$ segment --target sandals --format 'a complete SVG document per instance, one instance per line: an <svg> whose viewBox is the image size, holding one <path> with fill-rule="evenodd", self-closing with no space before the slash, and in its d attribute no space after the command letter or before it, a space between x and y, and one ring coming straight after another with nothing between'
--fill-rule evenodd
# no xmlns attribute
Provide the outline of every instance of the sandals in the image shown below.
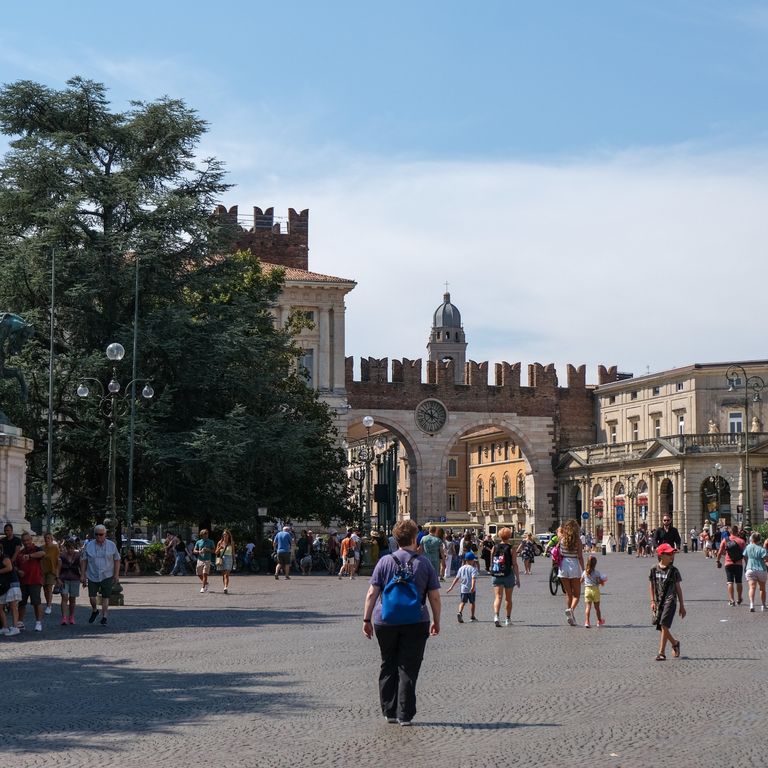
<svg viewBox="0 0 768 768"><path fill-rule="evenodd" d="M665 654L660 653L655 657L655 661L666 661L666 657Z"/></svg>
<svg viewBox="0 0 768 768"><path fill-rule="evenodd" d="M673 657L675 658L679 658L680 656L680 641L679 641L675 644L671 645Z"/></svg>

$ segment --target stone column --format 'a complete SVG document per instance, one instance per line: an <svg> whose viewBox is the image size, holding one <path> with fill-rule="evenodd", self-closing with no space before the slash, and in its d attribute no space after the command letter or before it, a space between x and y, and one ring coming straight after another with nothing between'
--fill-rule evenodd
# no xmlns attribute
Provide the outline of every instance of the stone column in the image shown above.
<svg viewBox="0 0 768 768"><path fill-rule="evenodd" d="M33 441L23 437L21 429L8 425L0 425L0 517L5 522L11 522L17 534L24 530L30 530L30 522L25 518L26 504L26 456L33 449Z"/></svg>
<svg viewBox="0 0 768 768"><path fill-rule="evenodd" d="M341 391L345 389L345 307L342 303L333 307L333 334L332 338L333 342L331 350L332 360L332 378L331 385L334 391Z"/></svg>
<svg viewBox="0 0 768 768"><path fill-rule="evenodd" d="M326 306L319 309L319 337L318 360L318 388L322 391L327 391L331 388L330 365L331 361L330 342L330 321L329 310Z"/></svg>

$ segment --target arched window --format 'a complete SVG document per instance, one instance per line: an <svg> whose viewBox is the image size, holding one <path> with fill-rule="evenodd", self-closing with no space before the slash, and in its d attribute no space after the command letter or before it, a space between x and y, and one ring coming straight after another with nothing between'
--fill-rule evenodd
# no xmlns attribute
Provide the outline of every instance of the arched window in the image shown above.
<svg viewBox="0 0 768 768"><path fill-rule="evenodd" d="M521 471L517 476L517 497L525 497L525 476Z"/></svg>
<svg viewBox="0 0 768 768"><path fill-rule="evenodd" d="M457 477L458 473L458 463L456 458L450 458L448 462L448 476L453 478Z"/></svg>
<svg viewBox="0 0 768 768"><path fill-rule="evenodd" d="M511 487L509 475L505 474L503 478L503 495L508 498L511 494Z"/></svg>
<svg viewBox="0 0 768 768"><path fill-rule="evenodd" d="M477 500L478 508L481 508L484 500L484 484L482 479L477 480L476 488Z"/></svg>
<svg viewBox="0 0 768 768"><path fill-rule="evenodd" d="M494 502L497 496L497 485L495 477L492 476L490 480L489 489L489 498L491 502Z"/></svg>

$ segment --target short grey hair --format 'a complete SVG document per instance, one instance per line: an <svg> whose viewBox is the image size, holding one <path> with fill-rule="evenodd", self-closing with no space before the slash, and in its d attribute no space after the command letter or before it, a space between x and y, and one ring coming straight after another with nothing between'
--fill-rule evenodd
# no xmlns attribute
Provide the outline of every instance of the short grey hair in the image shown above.
<svg viewBox="0 0 768 768"><path fill-rule="evenodd" d="M107 528L103 525L99 524L99 525L94 526L94 533L97 532L104 532L106 533Z"/></svg>

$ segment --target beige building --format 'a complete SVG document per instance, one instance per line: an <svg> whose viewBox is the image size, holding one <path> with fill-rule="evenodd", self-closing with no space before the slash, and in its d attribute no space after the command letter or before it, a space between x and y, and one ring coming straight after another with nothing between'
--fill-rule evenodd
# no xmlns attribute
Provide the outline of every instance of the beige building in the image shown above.
<svg viewBox="0 0 768 768"><path fill-rule="evenodd" d="M755 525L765 521L768 502L768 435L765 431L766 407L759 394L768 376L768 361L752 361L733 366L726 364L699 364L597 386L595 392L597 444L572 448L561 455L557 466L560 519L579 516L586 528L598 537L608 533L633 532L644 521L652 528L659 526L662 513L670 513L681 534L713 522Z"/></svg>

